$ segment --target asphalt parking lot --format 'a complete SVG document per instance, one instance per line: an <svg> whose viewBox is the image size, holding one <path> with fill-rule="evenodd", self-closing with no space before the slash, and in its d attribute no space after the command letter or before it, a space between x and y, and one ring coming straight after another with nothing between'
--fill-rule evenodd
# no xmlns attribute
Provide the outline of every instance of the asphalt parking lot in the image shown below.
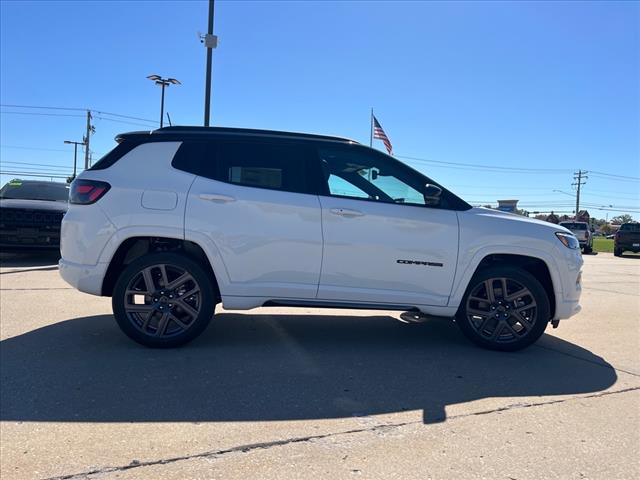
<svg viewBox="0 0 640 480"><path fill-rule="evenodd" d="M60 279L53 258L3 257L0 270L0 461L2 479L45 478L240 478L363 478L632 479L640 476L640 255L615 258L610 254L585 256L583 312L546 333L537 345L517 354L485 351L470 345L450 322L402 323L397 313L302 309L266 309L218 314L205 334L185 348L163 351L141 348L121 334L111 316L110 299L88 296L71 289Z"/></svg>

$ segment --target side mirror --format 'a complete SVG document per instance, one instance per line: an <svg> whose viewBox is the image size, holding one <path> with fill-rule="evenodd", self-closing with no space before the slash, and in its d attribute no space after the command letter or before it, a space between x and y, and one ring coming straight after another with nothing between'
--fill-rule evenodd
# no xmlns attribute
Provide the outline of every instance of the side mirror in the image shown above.
<svg viewBox="0 0 640 480"><path fill-rule="evenodd" d="M442 193L442 189L439 187L435 185L430 184L426 184L423 190L423 194L426 199L439 199Z"/></svg>
<svg viewBox="0 0 640 480"><path fill-rule="evenodd" d="M438 206L440 203L440 197L442 193L442 189L435 185L430 184L426 184L423 189L423 193L425 205L430 206Z"/></svg>

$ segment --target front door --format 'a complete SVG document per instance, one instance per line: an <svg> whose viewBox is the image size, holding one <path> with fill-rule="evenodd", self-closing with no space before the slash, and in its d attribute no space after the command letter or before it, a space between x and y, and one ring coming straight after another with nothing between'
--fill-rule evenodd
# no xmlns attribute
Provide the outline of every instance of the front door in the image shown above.
<svg viewBox="0 0 640 480"><path fill-rule="evenodd" d="M446 306L455 274L458 249L458 223L456 210L446 208L445 199L424 196L424 185L430 180L390 157L358 145L318 147L327 191L320 197L324 243L323 261L318 295L318 299L346 301L356 303L384 303L404 306L423 305Z"/></svg>

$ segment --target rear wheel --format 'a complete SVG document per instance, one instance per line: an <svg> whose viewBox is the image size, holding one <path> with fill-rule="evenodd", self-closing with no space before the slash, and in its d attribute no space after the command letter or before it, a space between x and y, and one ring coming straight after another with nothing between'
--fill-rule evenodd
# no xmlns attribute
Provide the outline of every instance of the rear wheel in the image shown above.
<svg viewBox="0 0 640 480"><path fill-rule="evenodd" d="M550 319L549 301L545 289L531 274L523 270L509 267L490 267L476 274L470 283L457 314L456 320L462 331L471 341L483 347L496 350L513 351L527 347L536 341L543 333Z"/></svg>
<svg viewBox="0 0 640 480"><path fill-rule="evenodd" d="M614 256L619 257L622 255L623 251L621 248L614 248Z"/></svg>
<svg viewBox="0 0 640 480"><path fill-rule="evenodd" d="M584 255L585 254L589 254L592 253L592 246L588 245L586 245L583 250Z"/></svg>
<svg viewBox="0 0 640 480"><path fill-rule="evenodd" d="M215 297L212 279L198 264L186 256L175 253L153 253L139 258L126 267L117 280L112 297L112 305L115 318L123 332L136 342L149 347L174 347L187 343L202 333L213 315L215 306Z"/></svg>

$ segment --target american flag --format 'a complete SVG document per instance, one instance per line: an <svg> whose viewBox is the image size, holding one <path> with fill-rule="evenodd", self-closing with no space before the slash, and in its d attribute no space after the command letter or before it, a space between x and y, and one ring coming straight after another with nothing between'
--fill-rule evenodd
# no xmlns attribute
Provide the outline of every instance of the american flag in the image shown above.
<svg viewBox="0 0 640 480"><path fill-rule="evenodd" d="M392 152L392 145L389 139L378 121L374 115L373 117L374 128L373 131L373 137L377 139L381 139L385 145L386 149L391 156Z"/></svg>

